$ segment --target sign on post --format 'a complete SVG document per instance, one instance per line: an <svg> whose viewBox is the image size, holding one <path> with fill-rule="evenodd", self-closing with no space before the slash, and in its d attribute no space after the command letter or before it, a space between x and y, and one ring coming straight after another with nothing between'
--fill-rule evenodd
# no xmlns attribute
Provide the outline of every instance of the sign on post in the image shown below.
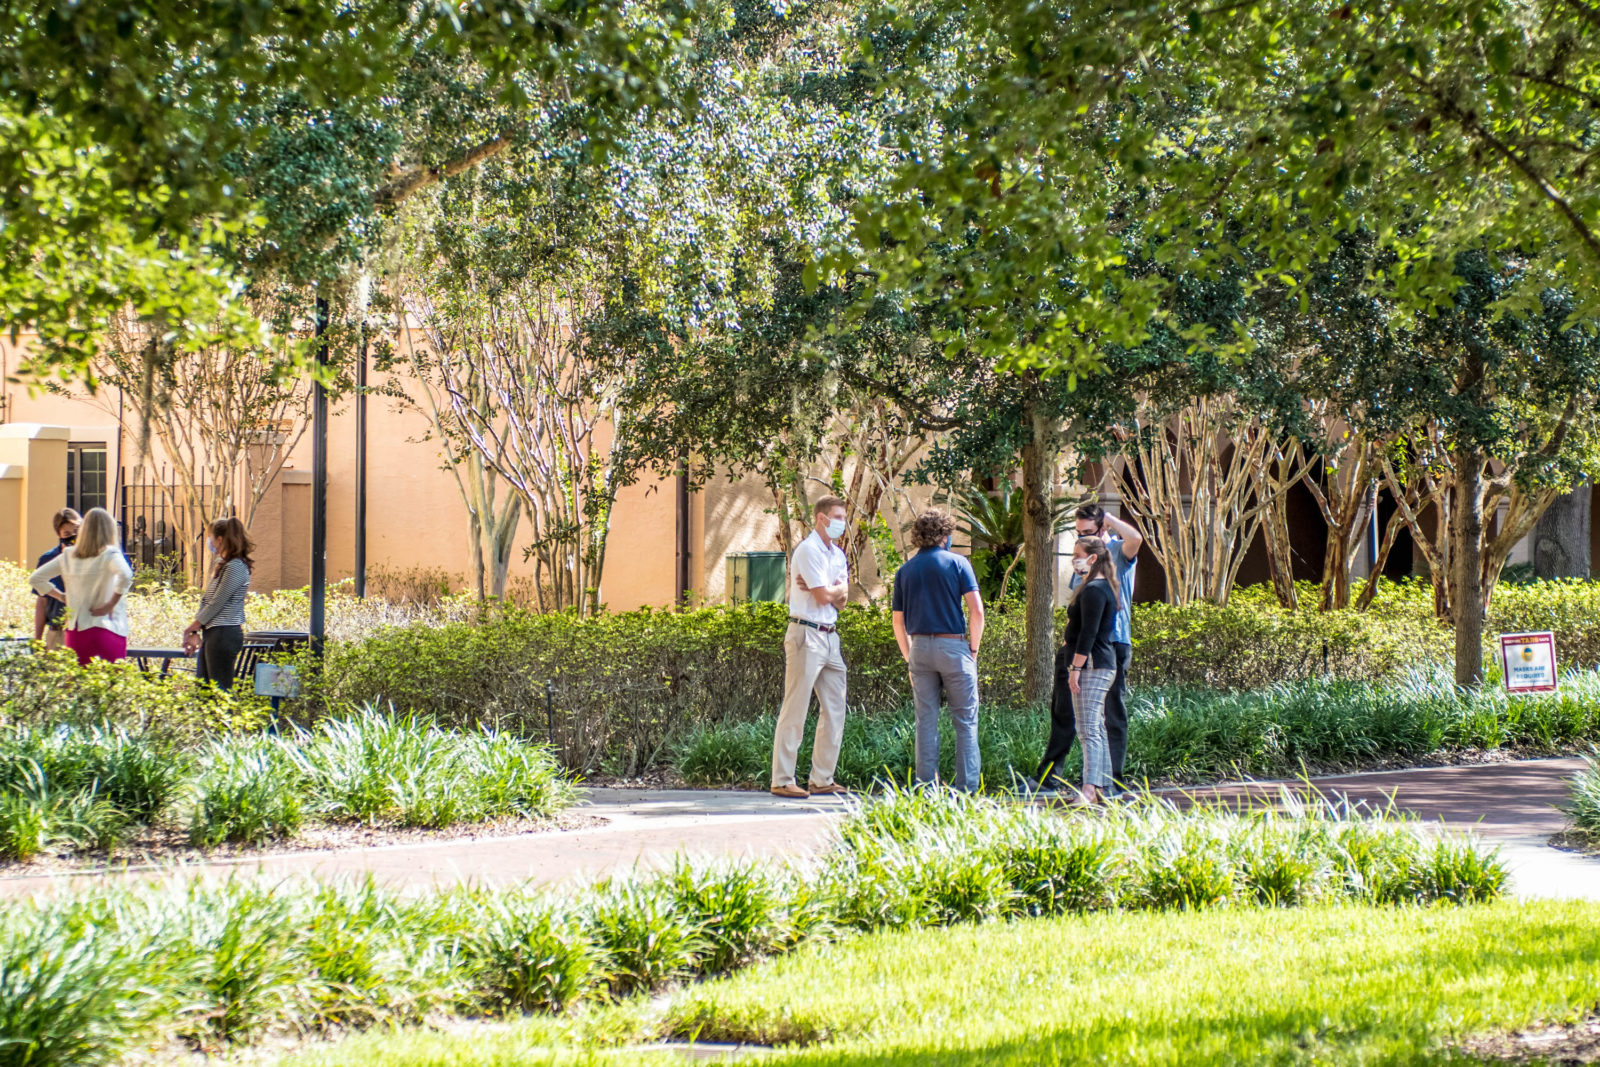
<svg viewBox="0 0 1600 1067"><path fill-rule="evenodd" d="M298 697L299 691L298 676L295 667L268 663L257 663L255 667L255 693L259 696L269 697L274 699Z"/></svg>
<svg viewBox="0 0 1600 1067"><path fill-rule="evenodd" d="M1499 639L1505 686L1507 693L1532 693L1555 692L1557 688L1557 669L1554 637L1552 632L1501 635Z"/></svg>

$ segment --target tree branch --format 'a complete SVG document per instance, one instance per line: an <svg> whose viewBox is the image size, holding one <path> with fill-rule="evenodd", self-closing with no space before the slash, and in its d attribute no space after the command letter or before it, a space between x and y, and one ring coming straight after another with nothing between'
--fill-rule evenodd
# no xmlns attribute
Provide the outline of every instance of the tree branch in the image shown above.
<svg viewBox="0 0 1600 1067"><path fill-rule="evenodd" d="M375 203L381 207L392 208L420 190L473 168L503 151L512 142L504 131L494 137L475 146L452 160L433 166L415 168L376 190L373 197Z"/></svg>

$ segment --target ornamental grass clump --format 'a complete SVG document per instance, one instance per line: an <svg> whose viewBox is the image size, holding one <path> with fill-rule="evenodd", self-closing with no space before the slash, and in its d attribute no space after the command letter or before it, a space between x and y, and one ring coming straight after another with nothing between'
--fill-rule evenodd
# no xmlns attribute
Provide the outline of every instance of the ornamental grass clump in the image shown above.
<svg viewBox="0 0 1600 1067"><path fill-rule="evenodd" d="M786 929L789 917L784 901L789 882L766 865L754 860L697 865L680 858L659 884L678 910L695 920L701 933L700 970L709 974L725 973L770 953L793 938Z"/></svg>
<svg viewBox="0 0 1600 1067"><path fill-rule="evenodd" d="M516 891L488 896L474 911L479 923L470 948L479 989L477 1000L482 1009L497 1012L560 1011L592 992L606 980L606 954L596 942L593 930L573 908L544 894Z"/></svg>
<svg viewBox="0 0 1600 1067"><path fill-rule="evenodd" d="M444 729L430 719L381 711L368 705L347 717L322 720L314 729L298 731L293 748L302 778L308 783L313 810L330 819L368 824L395 823L405 827L434 828L507 815L546 816L569 804L575 793L545 748L511 736L485 730L465 733Z"/></svg>
<svg viewBox="0 0 1600 1067"><path fill-rule="evenodd" d="M452 895L411 901L381 888L368 876L358 881L318 884L296 911L303 938L301 952L309 973L305 1000L309 1020L316 1026L363 1026L385 1021L414 1023L436 1008L459 1002L472 995L468 942L478 934L479 923Z"/></svg>
<svg viewBox="0 0 1600 1067"><path fill-rule="evenodd" d="M56 788L38 765L28 761L12 767L6 788L10 791L0 796L0 858L27 861L43 853L59 848L110 849L121 841L129 828L129 820L123 812L91 792Z"/></svg>
<svg viewBox="0 0 1600 1067"><path fill-rule="evenodd" d="M842 820L834 846L805 868L752 862L678 863L664 872L607 879L560 898L551 890L468 888L414 898L365 882L326 885L243 881L102 889L91 897L21 903L0 916L0 1067L65 1064L99 1067L174 1037L202 1050L221 1050L278 1032L418 1021L440 1011L505 1013L566 1010L583 1001L645 994L701 975L726 973L813 940L892 928L936 927L1018 917L1095 911L1275 907L1342 898L1363 905L1484 901L1504 891L1504 865L1469 840L1424 833L1413 824L1285 794L1272 809L1240 812L1149 802L1111 810L1041 809L923 788L895 791Z"/></svg>
<svg viewBox="0 0 1600 1067"><path fill-rule="evenodd" d="M181 1006L175 993L185 980L182 963L157 950L148 934L129 935L114 926L85 920L81 908L67 905L41 911L15 906L0 921L0 1067L96 1067L117 1062L172 1022Z"/></svg>
<svg viewBox="0 0 1600 1067"><path fill-rule="evenodd" d="M839 827L840 844L826 860L844 923L857 929L944 924L1010 915L1031 915L1110 909L1183 909L1251 905L1281 906L1342 898L1380 903L1488 900L1503 892L1507 879L1503 863L1472 841L1428 834L1415 824L1384 812L1373 817L1318 797L1298 797L1285 789L1274 806L1238 811L1149 801L1104 811L1066 814L1004 804L933 788L892 792ZM951 857L965 859L958 874Z"/></svg>
<svg viewBox="0 0 1600 1067"><path fill-rule="evenodd" d="M1591 839L1600 839L1600 761L1593 755L1584 757L1585 765L1571 780L1571 790L1572 798L1568 810L1574 829Z"/></svg>
<svg viewBox="0 0 1600 1067"><path fill-rule="evenodd" d="M89 793L120 810L129 820L147 822L165 811L178 792L186 766L180 752L148 734L132 731L121 725L101 722L84 725L15 725L0 728L0 791L27 787L26 779L41 776L52 791Z"/></svg>
<svg viewBox="0 0 1600 1067"><path fill-rule="evenodd" d="M680 910L664 876L645 879L623 878L600 883L584 917L592 938L603 955L609 992L616 997L649 991L696 972L707 949L703 919Z"/></svg>
<svg viewBox="0 0 1600 1067"><path fill-rule="evenodd" d="M189 821L189 840L195 847L210 848L224 843L257 846L292 837L303 825L305 784L292 756L278 739L271 736L212 742L198 759L199 773L190 785L194 796Z"/></svg>

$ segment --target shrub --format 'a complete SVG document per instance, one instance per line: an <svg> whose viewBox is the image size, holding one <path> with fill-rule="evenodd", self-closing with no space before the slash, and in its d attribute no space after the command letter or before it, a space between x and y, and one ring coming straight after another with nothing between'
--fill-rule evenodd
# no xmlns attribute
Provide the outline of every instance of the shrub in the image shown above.
<svg viewBox="0 0 1600 1067"><path fill-rule="evenodd" d="M0 724L112 724L135 736L159 739L163 745L189 742L222 733L253 729L265 724L269 705L242 686L229 694L195 686L190 675L181 671L166 676L140 671L133 663L96 661L80 668L70 653L52 653L0 656Z"/></svg>
<svg viewBox="0 0 1600 1067"><path fill-rule="evenodd" d="M275 737L214 741L199 759L200 771L192 786L195 796L189 824L190 843L202 849L228 843L256 846L295 835L304 820L303 784L291 756Z"/></svg>
<svg viewBox="0 0 1600 1067"><path fill-rule="evenodd" d="M786 609L778 604L747 604L682 612L642 611L582 618L569 614L534 615L511 609L446 623L379 629L361 644L333 643L323 673L293 710L305 720L345 707L388 702L455 727L488 723L520 736L551 734L564 764L579 771L632 775L671 759L692 782L762 781L766 762L752 753L781 697ZM1298 610L1285 611L1266 586L1236 589L1228 605L1134 606L1134 692L1205 693L1254 691L1317 680L1367 688L1406 683L1407 676L1451 661L1451 636L1433 618L1431 593L1423 582L1386 583L1368 611L1317 612L1315 590L1308 587ZM886 716L909 703L908 683L886 610L852 605L842 616L841 637L849 671L855 735L841 764L841 775L862 782L909 767L909 726ZM1497 595L1489 629L1556 628L1564 665L1588 667L1600 662L1600 582L1509 586ZM990 615L979 671L985 708L1022 706L1022 613L998 604ZM1378 731L1414 731L1403 739L1407 750L1426 750L1437 723L1406 707L1391 714L1380 700L1363 712ZM1022 735L1007 729L984 738L1009 763ZM1321 739L1346 752L1361 745L1359 732ZM1274 759L1274 752L1245 749L1233 761L1243 764ZM1490 741L1501 720L1485 718L1479 738ZM1306 706L1299 722L1314 726L1318 708ZM986 716L983 729L992 731L1002 720Z"/></svg>
<svg viewBox="0 0 1600 1067"><path fill-rule="evenodd" d="M0 788L18 788L18 776L40 775L52 791L91 793L120 810L131 820L147 821L164 811L176 793L183 771L183 761L171 746L159 743L152 735L131 733L121 725L95 724L78 727L65 725L0 727Z"/></svg>

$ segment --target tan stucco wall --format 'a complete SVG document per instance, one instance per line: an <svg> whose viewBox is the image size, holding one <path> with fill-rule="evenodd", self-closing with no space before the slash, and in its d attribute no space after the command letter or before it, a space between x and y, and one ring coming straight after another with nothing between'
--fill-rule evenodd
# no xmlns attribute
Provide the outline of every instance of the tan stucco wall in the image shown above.
<svg viewBox="0 0 1600 1067"><path fill-rule="evenodd" d="M66 502L66 461L69 433L65 428L34 423L13 422L0 425L0 466L17 466L24 472L12 515L17 532L13 558L25 563L32 561L58 542L50 523L53 516ZM5 513L0 512L0 523L5 522Z"/></svg>
<svg viewBox="0 0 1600 1067"><path fill-rule="evenodd" d="M0 558L30 564L24 548L26 542L23 529L23 496L25 468L19 464L0 464Z"/></svg>

